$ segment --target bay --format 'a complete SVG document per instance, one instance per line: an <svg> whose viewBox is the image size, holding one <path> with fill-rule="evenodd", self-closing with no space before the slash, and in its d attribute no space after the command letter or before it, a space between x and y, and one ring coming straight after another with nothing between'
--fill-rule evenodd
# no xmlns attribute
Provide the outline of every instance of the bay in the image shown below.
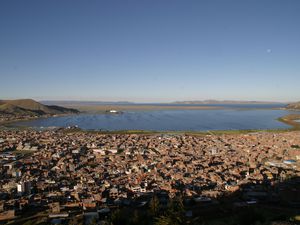
<svg viewBox="0 0 300 225"><path fill-rule="evenodd" d="M138 111L125 111L121 114L88 114L90 113L57 117L53 117L15 123L16 126L26 126L38 128L43 127L60 127L77 126L82 129L87 130L108 130L112 131L119 130L144 130L167 131L196 131L219 130L235 130L258 129L285 129L291 127L277 120L278 118L289 114L289 111L276 109L254 109L250 107L242 109L234 108L229 108L210 110L160 110Z"/></svg>

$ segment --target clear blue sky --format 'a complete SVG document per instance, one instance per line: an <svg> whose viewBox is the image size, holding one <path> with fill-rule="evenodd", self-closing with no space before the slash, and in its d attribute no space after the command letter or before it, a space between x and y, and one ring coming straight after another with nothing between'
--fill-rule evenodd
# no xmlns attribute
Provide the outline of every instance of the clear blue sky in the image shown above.
<svg viewBox="0 0 300 225"><path fill-rule="evenodd" d="M287 101L300 101L300 0L206 0L118 0L35 0L1 0L0 5L0 98L29 98L55 100L59 99L98 100L127 100L139 102L164 102L176 100L193 100L216 99Z"/></svg>

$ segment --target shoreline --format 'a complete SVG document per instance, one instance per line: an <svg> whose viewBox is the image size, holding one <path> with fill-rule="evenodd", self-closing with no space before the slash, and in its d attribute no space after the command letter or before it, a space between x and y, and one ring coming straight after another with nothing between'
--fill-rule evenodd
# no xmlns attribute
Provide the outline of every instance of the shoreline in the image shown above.
<svg viewBox="0 0 300 225"><path fill-rule="evenodd" d="M300 123L295 121L300 119L300 114L288 114L288 115L278 118L277 120L286 124L292 127L291 129L298 130L300 130Z"/></svg>
<svg viewBox="0 0 300 225"><path fill-rule="evenodd" d="M143 130L120 130L112 131L90 130L83 130L79 128L75 128L77 129L65 129L64 132L67 133L89 133L93 134L114 135L127 135L131 134L140 135L190 135L194 136L211 135L237 135L241 134L260 133L283 133L288 132L299 131L300 129L259 129L231 130L221 130L199 131L165 131Z"/></svg>
<svg viewBox="0 0 300 225"><path fill-rule="evenodd" d="M112 105L109 104L105 105L100 105L94 106L90 105L86 106L80 105L70 105L66 107L72 107L78 110L83 113L105 113L105 112L110 110L123 111L145 111L166 110L216 110L223 109L226 107L218 106L185 106L165 105Z"/></svg>
<svg viewBox="0 0 300 225"><path fill-rule="evenodd" d="M12 126L14 125L10 126L10 125L18 122L23 122L32 121L40 119L45 119L59 117L63 117L72 115L76 115L74 114L63 114L57 115L58 114L54 115L45 115L38 117L33 118L29 118L15 119L7 121L1 121L0 124L0 129L1 127L14 128L18 128L18 126ZM24 126L25 128L27 127L25 126ZM79 112L78 114L80 114Z"/></svg>
<svg viewBox="0 0 300 225"><path fill-rule="evenodd" d="M92 105L85 105L69 104L63 106L76 109L80 111L80 112L91 113L102 113L109 110L126 111L140 111L163 110L219 110L223 109L234 110L290 110L288 109L276 106L272 107L263 107L265 108L257 107L243 107L243 104L240 105L242 107L235 107L229 104L230 105L199 105L183 104L179 105L165 104L160 105L158 104L128 104L122 105L114 104Z"/></svg>

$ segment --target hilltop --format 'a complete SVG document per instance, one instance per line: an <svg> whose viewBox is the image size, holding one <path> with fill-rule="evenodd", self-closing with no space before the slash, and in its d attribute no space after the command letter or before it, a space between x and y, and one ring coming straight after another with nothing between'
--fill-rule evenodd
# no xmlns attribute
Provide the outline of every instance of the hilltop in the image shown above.
<svg viewBox="0 0 300 225"><path fill-rule="evenodd" d="M17 100L0 100L0 113L4 114L19 115L27 115L31 116L38 115L49 115L71 113L78 113L79 111L74 109L68 108L52 105L45 105L31 99L19 99Z"/></svg>
<svg viewBox="0 0 300 225"><path fill-rule="evenodd" d="M297 103L292 103L287 105L286 108L289 109L300 110L300 102L295 102Z"/></svg>

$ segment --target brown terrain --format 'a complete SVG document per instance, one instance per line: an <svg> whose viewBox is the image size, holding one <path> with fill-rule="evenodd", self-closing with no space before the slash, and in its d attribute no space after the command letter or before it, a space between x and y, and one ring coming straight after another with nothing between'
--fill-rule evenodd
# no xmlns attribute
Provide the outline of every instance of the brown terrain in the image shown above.
<svg viewBox="0 0 300 225"><path fill-rule="evenodd" d="M300 110L300 102L296 102L298 103L294 103L288 104L286 108L289 109Z"/></svg>
<svg viewBox="0 0 300 225"><path fill-rule="evenodd" d="M52 106L44 105L31 99L20 99L18 100L0 100L0 112L1 114L22 115L37 115L54 114L75 113L79 112L78 111L73 109L57 106Z"/></svg>

